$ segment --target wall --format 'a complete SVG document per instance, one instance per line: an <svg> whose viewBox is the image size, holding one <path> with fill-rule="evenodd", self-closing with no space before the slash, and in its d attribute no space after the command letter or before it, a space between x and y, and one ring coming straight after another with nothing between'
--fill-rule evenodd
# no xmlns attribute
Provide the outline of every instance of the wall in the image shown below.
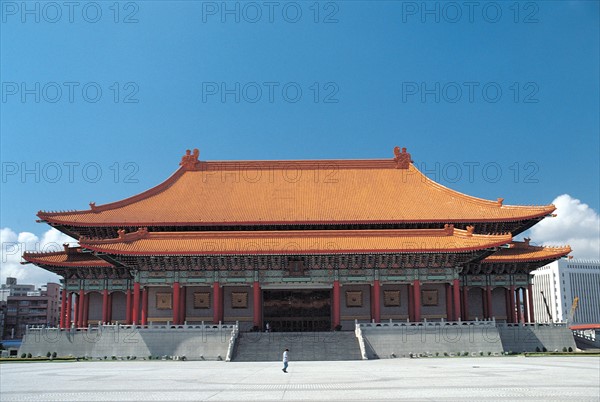
<svg viewBox="0 0 600 402"><path fill-rule="evenodd" d="M380 302L381 308L381 320L387 320L391 319L396 320L406 320L409 316L408 312L409 300L408 296L409 294L408 287L411 285L400 284L395 285L382 285L381 288ZM400 306L394 306L386 307L384 301L384 291L400 291Z"/></svg>
<svg viewBox="0 0 600 402"><path fill-rule="evenodd" d="M342 330L352 330L354 327L354 320L357 319L364 322L369 322L371 319L371 285L366 284L360 285L344 285L340 286L340 311ZM355 292L360 290L362 293L362 307L347 307L347 292Z"/></svg>

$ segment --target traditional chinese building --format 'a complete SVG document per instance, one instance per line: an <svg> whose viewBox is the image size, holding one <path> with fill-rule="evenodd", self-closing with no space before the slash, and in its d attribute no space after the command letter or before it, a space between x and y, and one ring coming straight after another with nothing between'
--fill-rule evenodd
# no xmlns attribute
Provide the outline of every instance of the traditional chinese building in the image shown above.
<svg viewBox="0 0 600 402"><path fill-rule="evenodd" d="M239 322L242 329L269 327L276 331L309 331L354 328L354 320L376 322L388 319L418 321L492 319L509 322L533 321L531 271L570 253L570 248L538 247L512 238L553 213L555 206L505 206L502 198L491 201L468 196L437 184L417 170L405 149L394 148L394 158L367 160L240 161L199 161L199 150L187 151L174 174L158 186L124 200L102 205L91 203L88 211L38 212L39 220L79 240L79 246L52 253L25 253L24 260L61 275L64 281L60 327L93 325L110 322L145 325L151 322Z"/></svg>

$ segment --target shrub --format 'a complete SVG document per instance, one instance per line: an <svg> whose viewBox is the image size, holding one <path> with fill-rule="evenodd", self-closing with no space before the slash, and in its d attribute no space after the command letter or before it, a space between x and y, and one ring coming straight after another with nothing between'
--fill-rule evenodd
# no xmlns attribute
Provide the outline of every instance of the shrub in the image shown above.
<svg viewBox="0 0 600 402"><path fill-rule="evenodd" d="M50 358L51 356L51 352L48 351L46 355L47 358Z"/></svg>
<svg viewBox="0 0 600 402"><path fill-rule="evenodd" d="M539 347L538 345L536 348L536 352L541 352L540 348Z"/></svg>
<svg viewBox="0 0 600 402"><path fill-rule="evenodd" d="M488 356L491 356L492 354L491 350L490 352L489 350L487 353Z"/></svg>
<svg viewBox="0 0 600 402"><path fill-rule="evenodd" d="M562 351L565 352L567 352L567 348L565 347L563 347Z"/></svg>
<svg viewBox="0 0 600 402"><path fill-rule="evenodd" d="M57 356L57 352L53 352L52 354L52 358L56 358Z"/></svg>
<svg viewBox="0 0 600 402"><path fill-rule="evenodd" d="M547 352L547 348L545 347L543 347L542 350L543 352Z"/></svg>
<svg viewBox="0 0 600 402"><path fill-rule="evenodd" d="M27 356L27 358L32 358L32 354L30 353L28 353Z"/></svg>
<svg viewBox="0 0 600 402"><path fill-rule="evenodd" d="M448 354L447 352L446 352L444 352L444 356L446 356L447 358Z"/></svg>
<svg viewBox="0 0 600 402"><path fill-rule="evenodd" d="M27 355L24 353L22 353L20 357L22 358L26 358Z"/></svg>
<svg viewBox="0 0 600 402"><path fill-rule="evenodd" d="M568 350L569 352L573 352L573 348L571 347L569 347Z"/></svg>

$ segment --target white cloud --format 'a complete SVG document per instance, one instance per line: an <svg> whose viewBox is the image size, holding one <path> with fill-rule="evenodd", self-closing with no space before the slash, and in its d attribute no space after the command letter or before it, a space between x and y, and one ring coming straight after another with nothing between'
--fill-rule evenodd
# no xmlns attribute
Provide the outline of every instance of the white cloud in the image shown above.
<svg viewBox="0 0 600 402"><path fill-rule="evenodd" d="M0 283L5 283L7 277L16 277L19 284L32 284L39 286L48 282L59 282L60 277L57 275L31 264L23 265L19 263L22 261L21 255L26 251L41 251L45 252L54 251L58 251L63 249L63 243L70 243L73 245L77 243L74 239L53 228L45 232L40 238L35 234L28 232L20 232L18 234L9 228L2 228L0 231L0 242L1 246L0 257Z"/></svg>
<svg viewBox="0 0 600 402"><path fill-rule="evenodd" d="M556 213L558 217L552 218L547 218L543 220L528 231L525 236L531 237L533 243L547 245L570 245L573 250L571 254L574 258L593 259L600 259L600 218L597 212L579 200L574 198L567 194L564 194L557 197L552 203L557 207Z"/></svg>

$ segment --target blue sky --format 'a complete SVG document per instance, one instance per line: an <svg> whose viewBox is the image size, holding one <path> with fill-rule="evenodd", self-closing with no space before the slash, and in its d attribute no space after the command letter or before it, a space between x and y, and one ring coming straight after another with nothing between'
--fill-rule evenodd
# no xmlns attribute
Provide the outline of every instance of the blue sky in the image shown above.
<svg viewBox="0 0 600 402"><path fill-rule="evenodd" d="M197 1L79 2L71 9L62 3L1 1L1 155L2 163L1 228L41 235L48 227L35 223L37 210L86 209L90 200L100 204L124 198L159 184L175 170L185 149L198 147L203 160L365 158L392 158L394 145L407 147L418 167L440 183L471 195L489 199L505 198L505 204L547 204L563 193L599 211L599 109L599 2L592 1L481 2L472 9L469 2L338 1L334 2L207 2Z"/></svg>

